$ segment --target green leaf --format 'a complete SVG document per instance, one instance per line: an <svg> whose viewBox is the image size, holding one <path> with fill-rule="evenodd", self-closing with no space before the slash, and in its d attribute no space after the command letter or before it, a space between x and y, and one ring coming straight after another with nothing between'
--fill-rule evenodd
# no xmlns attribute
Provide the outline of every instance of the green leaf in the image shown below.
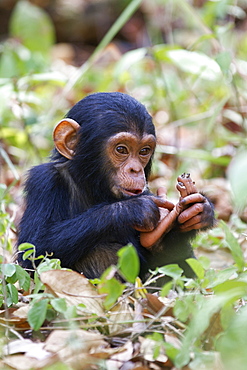
<svg viewBox="0 0 247 370"><path fill-rule="evenodd" d="M170 45L164 44L158 44L160 45L155 45L153 48L153 52L155 57L158 61L169 62L170 60L168 56L168 51L181 49L177 46Z"/></svg>
<svg viewBox="0 0 247 370"><path fill-rule="evenodd" d="M173 286L173 282L171 281L169 281L169 282L165 284L162 288L161 293L160 291L160 296L163 297L167 296L170 291L171 290Z"/></svg>
<svg viewBox="0 0 247 370"><path fill-rule="evenodd" d="M221 221L220 224L222 227L225 233L226 238L226 242L228 246L231 251L232 256L237 266L239 271L242 271L245 265L244 257L242 249L236 238L234 236L230 230L227 224L223 221Z"/></svg>
<svg viewBox="0 0 247 370"><path fill-rule="evenodd" d="M118 252L119 259L118 264L118 266L124 278L128 281L132 283L134 283L136 278L139 274L140 266L139 258L137 254L136 250L132 245L128 245L125 247L121 248Z"/></svg>
<svg viewBox="0 0 247 370"><path fill-rule="evenodd" d="M204 269L202 265L199 261L194 258L188 258L190 259L186 259L186 261L192 269L198 278L201 280L204 278L205 273Z"/></svg>
<svg viewBox="0 0 247 370"><path fill-rule="evenodd" d="M109 280L105 280L101 286L99 286L99 293L101 294L105 294L106 296L105 295L104 305L106 309L108 309L112 307L117 300L121 295L125 287L124 285L114 278L113 278Z"/></svg>
<svg viewBox="0 0 247 370"><path fill-rule="evenodd" d="M198 76L203 79L213 81L217 81L223 77L219 64L213 59L202 53L180 49L175 46L171 47L166 45L158 45L154 47L154 54L158 60L172 63L178 67L181 70L187 73L193 74Z"/></svg>
<svg viewBox="0 0 247 370"><path fill-rule="evenodd" d="M76 306L68 306L67 311L65 312L63 312L65 316L66 319L69 320L73 319L77 317L77 310Z"/></svg>
<svg viewBox="0 0 247 370"><path fill-rule="evenodd" d="M195 356L191 362L190 361L189 368L190 370L207 369L217 369L217 364L218 364L217 360L217 356L216 352L209 352L206 351L202 353L198 352L195 353Z"/></svg>
<svg viewBox="0 0 247 370"><path fill-rule="evenodd" d="M48 306L48 299L43 299L33 303L29 311L28 312L28 321L33 330L37 331L38 330L39 330L45 320Z"/></svg>
<svg viewBox="0 0 247 370"><path fill-rule="evenodd" d="M173 148L173 149L172 153L171 153L171 149L169 146L163 145L159 145L159 146L155 152L159 153L175 154L181 158L184 159L185 157L192 158L199 160L199 159L207 161L213 164L216 164L222 166L226 166L228 165L230 161L229 156L227 156L217 157L213 155L206 150L196 149L191 150L189 149L182 149L178 151L179 150Z"/></svg>
<svg viewBox="0 0 247 370"><path fill-rule="evenodd" d="M232 56L230 51L222 51L224 52L220 52L216 57L216 60L219 65L221 68L222 72L226 75L229 73L231 62L232 64Z"/></svg>
<svg viewBox="0 0 247 370"><path fill-rule="evenodd" d="M12 36L18 38L22 43L25 46L30 50L36 52L38 51L46 55L50 48L54 43L55 38L55 34L53 24L49 17L47 13L40 8L34 5L27 1L18 1L13 11L10 22L10 32Z"/></svg>
<svg viewBox="0 0 247 370"><path fill-rule="evenodd" d="M140 49L133 50L128 52L124 54L120 60L116 65L115 70L115 77L118 77L127 70L135 63L139 62L140 61L145 57L147 50L146 48L138 48Z"/></svg>
<svg viewBox="0 0 247 370"><path fill-rule="evenodd" d="M169 265L168 265L158 268L158 272L162 273L176 280L176 279L180 278L183 272L183 270L176 264L171 264Z"/></svg>
<svg viewBox="0 0 247 370"><path fill-rule="evenodd" d="M210 58L206 55L201 53L195 52L180 49L178 50L171 50L167 52L167 56L169 57L170 61L174 64L179 68L185 72L197 75L201 78L206 80L215 81L221 79L223 75L219 66L217 62Z"/></svg>
<svg viewBox="0 0 247 370"><path fill-rule="evenodd" d="M67 307L66 300L63 298L56 298L52 300L51 299L51 304L52 306L57 312L64 313L67 311Z"/></svg>
<svg viewBox="0 0 247 370"><path fill-rule="evenodd" d="M39 278L39 273L38 275L37 271L35 271L34 276L34 289L33 293L35 293L35 294L42 290L46 289L45 288L44 284L43 284Z"/></svg>
<svg viewBox="0 0 247 370"><path fill-rule="evenodd" d="M182 342L182 346L175 360L175 366L181 368L189 362L190 358L190 349L197 339L201 337L205 330L209 327L211 318L214 314L218 312L224 307L230 304L234 301L240 298L241 294L244 294L245 289L240 289L236 291L234 288L216 295L211 297L207 296L203 297L201 296L199 301L193 303L194 309L194 314L192 318L184 335Z"/></svg>
<svg viewBox="0 0 247 370"><path fill-rule="evenodd" d="M246 316L247 318L247 307L245 306L239 310L237 315L233 318L230 324L228 329L222 334L218 341L217 345L217 349L220 353L223 364L225 370L230 370L234 369L239 370L245 370L247 361L246 341L247 323Z"/></svg>
<svg viewBox="0 0 247 370"><path fill-rule="evenodd" d="M59 259L54 259L46 258L38 265L37 270L38 274L42 274L40 273L51 270L56 270L61 269L61 263ZM35 259L41 258L45 258L42 256L39 256L39 257Z"/></svg>
<svg viewBox="0 0 247 370"><path fill-rule="evenodd" d="M3 264L1 267L2 272L6 277L10 277L14 275L16 271L16 265L14 264Z"/></svg>
<svg viewBox="0 0 247 370"><path fill-rule="evenodd" d="M212 270L208 271L207 274L208 276L209 274L209 279L210 281L207 287L208 288L212 288L223 283L228 280L236 273L237 269L237 268L233 266L220 271L215 272L217 271L213 270L213 278L210 279L210 275L212 272ZM208 277L207 275L206 277Z"/></svg>
<svg viewBox="0 0 247 370"><path fill-rule="evenodd" d="M10 283L6 285L7 291L7 302L6 302L8 307L9 307L13 304L17 304L18 302L18 291L16 287L12 284L11 285Z"/></svg>
<svg viewBox="0 0 247 370"><path fill-rule="evenodd" d="M247 203L247 191L246 193L247 185L247 150L236 155L231 162L228 169L227 175L231 185L234 197L234 202L239 209L242 210L246 207Z"/></svg>
<svg viewBox="0 0 247 370"><path fill-rule="evenodd" d="M1 201L4 197L7 189L7 186L6 185L1 183L0 186L0 199Z"/></svg>
<svg viewBox="0 0 247 370"><path fill-rule="evenodd" d="M7 51L6 51L1 55L0 62L0 76L4 77L8 77L10 78L16 76L17 74L18 69L15 56L11 52Z"/></svg>
<svg viewBox="0 0 247 370"><path fill-rule="evenodd" d="M193 311L193 308L194 302L192 302L192 300L187 297L182 301L183 300L177 300L173 308L173 312L176 318L183 322L186 322Z"/></svg>
<svg viewBox="0 0 247 370"><path fill-rule="evenodd" d="M49 322L55 319L57 315L58 314L54 311L55 310L50 307L52 306L48 306L48 308L46 314L46 320L50 321Z"/></svg>
<svg viewBox="0 0 247 370"><path fill-rule="evenodd" d="M16 266L16 277L19 282L20 287L26 292L28 291L30 287L30 283L31 279L30 276L21 266L17 265Z"/></svg>
<svg viewBox="0 0 247 370"><path fill-rule="evenodd" d="M216 294L225 293L226 295L233 296L233 298L231 299L235 300L247 294L247 282L242 281L230 280L229 281L225 281L225 282L214 287L214 291Z"/></svg>
<svg viewBox="0 0 247 370"><path fill-rule="evenodd" d="M11 264L13 265L15 269L15 273L10 275L8 275L5 274L5 270L4 268L4 273L6 277L6 281L9 283L13 284L17 282L18 280L19 284L20 288L21 288L25 291L28 291L30 286L30 275L20 266L16 264ZM8 271L9 274L11 272L9 267L7 267Z"/></svg>
<svg viewBox="0 0 247 370"><path fill-rule="evenodd" d="M35 251L35 246L33 244L29 243L23 243L19 245L18 248L19 251L24 251L28 249L33 250L31 251Z"/></svg>

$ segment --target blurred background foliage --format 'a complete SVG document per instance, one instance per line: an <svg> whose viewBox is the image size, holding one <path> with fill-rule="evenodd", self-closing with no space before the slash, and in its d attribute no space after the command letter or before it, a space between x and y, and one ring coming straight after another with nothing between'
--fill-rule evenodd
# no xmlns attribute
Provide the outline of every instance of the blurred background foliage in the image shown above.
<svg viewBox="0 0 247 370"><path fill-rule="evenodd" d="M247 0L88 0L0 0L0 201L0 239L3 257L7 259L6 251L11 253L17 224L21 213L20 208L24 175L31 166L46 161L53 146L52 131L55 125L76 102L90 93L101 91L120 91L130 94L146 105L154 119L159 142L150 186L155 191L158 186L167 186L169 198L176 199L175 182L177 175L183 172L190 172L198 187L211 196L215 204L218 218L227 222L229 227L221 223L213 230L205 235L200 235L194 243L199 255L210 257L214 268L224 268L237 261L241 249L241 271L245 263L247 247L246 242L247 200L247 33ZM236 363L238 369L245 369L246 359L238 356L237 348L245 354L244 332L239 337L236 333L244 318L243 310L220 340L220 350L226 359L225 363L226 369L231 369ZM194 338L202 319L198 314L195 328L187 333ZM246 302L246 290L241 293L242 302ZM230 273L226 269L218 280ZM191 368L200 369L195 361ZM246 277L240 275L239 280L245 281ZM213 274L213 281L217 280L215 270ZM200 313L200 303L195 309ZM186 346L184 350L187 356L189 351Z"/></svg>

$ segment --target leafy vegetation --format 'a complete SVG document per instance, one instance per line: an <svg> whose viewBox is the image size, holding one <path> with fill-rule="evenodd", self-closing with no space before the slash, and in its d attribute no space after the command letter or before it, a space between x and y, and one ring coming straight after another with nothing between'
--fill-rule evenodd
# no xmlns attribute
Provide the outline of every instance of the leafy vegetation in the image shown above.
<svg viewBox="0 0 247 370"><path fill-rule="evenodd" d="M247 297L246 252L247 163L246 116L247 45L245 29L247 2L230 0L197 2L193 5L185 0L161 1L131 0L87 62L78 67L51 58L55 37L53 23L44 11L26 1L18 1L13 11L9 27L10 37L0 45L0 166L0 197L1 201L0 218L1 263L0 298L2 309L0 318L2 359L0 368L95 369L121 368L128 362L128 368L233 369L246 369L246 301ZM198 277L187 280L178 266L172 265L157 269L146 283L138 279L139 263L133 247L127 246L119 252L119 265L110 267L99 280L91 282L75 272L62 269L59 261L45 256L35 256L35 246L30 246L31 250L24 258L43 259L32 279L21 267L12 263L10 257L13 252L23 177L28 168L46 159L52 147L51 134L53 127L73 104L90 92L114 90L127 92L143 102L152 114L158 131L159 143L151 185L154 190L161 184L167 186L169 198L176 198L174 187L176 175L188 170L199 187L213 196L220 221L214 229L197 237L194 247L199 259L188 261ZM113 39L139 7L146 16L146 27L151 43L127 52L114 54L117 47ZM156 294L152 294L152 283L165 275L172 279ZM116 279L116 273L128 280L124 285Z"/></svg>

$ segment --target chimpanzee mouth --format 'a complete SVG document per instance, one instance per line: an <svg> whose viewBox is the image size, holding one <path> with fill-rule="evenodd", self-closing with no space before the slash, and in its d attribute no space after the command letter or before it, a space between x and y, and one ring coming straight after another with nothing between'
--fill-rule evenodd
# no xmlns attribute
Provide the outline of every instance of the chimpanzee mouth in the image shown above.
<svg viewBox="0 0 247 370"><path fill-rule="evenodd" d="M141 194L143 191L142 189L123 189L124 194L132 196Z"/></svg>

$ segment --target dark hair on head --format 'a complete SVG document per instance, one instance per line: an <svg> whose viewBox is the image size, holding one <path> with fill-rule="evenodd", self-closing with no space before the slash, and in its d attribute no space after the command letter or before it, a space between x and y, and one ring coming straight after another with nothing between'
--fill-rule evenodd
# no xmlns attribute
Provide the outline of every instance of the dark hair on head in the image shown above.
<svg viewBox="0 0 247 370"><path fill-rule="evenodd" d="M83 128L84 131L93 127L99 132L103 128L104 132L100 132L106 137L118 132L133 130L141 135L145 132L155 136L155 129L152 120L152 118L147 111L144 105L142 104L134 98L126 94L118 92L104 92L100 93L95 93L87 96L72 107L65 117L71 118L78 122Z"/></svg>

